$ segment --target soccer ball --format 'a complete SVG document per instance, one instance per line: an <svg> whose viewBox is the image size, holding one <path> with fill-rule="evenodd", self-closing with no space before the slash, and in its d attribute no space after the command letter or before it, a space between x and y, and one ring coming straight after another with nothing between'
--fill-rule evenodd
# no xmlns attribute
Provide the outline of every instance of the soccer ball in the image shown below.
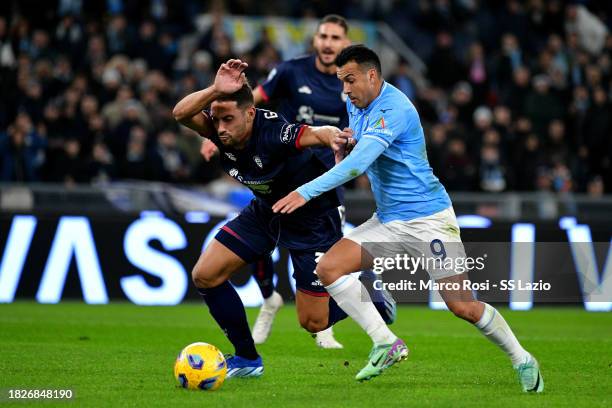
<svg viewBox="0 0 612 408"><path fill-rule="evenodd" d="M211 391L220 388L224 381L227 373L227 368L226 361L221 351L214 346L210 344L202 342L197 342L187 346L179 353L174 366L174 375L180 385L184 388L192 389L209 390Z"/></svg>

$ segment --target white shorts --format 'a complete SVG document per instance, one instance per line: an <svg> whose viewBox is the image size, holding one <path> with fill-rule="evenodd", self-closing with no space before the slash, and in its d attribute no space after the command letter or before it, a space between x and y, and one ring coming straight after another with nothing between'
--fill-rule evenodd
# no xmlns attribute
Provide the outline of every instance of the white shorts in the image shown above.
<svg viewBox="0 0 612 408"><path fill-rule="evenodd" d="M466 269L451 267L455 259L466 257L460 234L460 230L452 206L435 214L406 221L397 220L382 224L375 213L369 220L354 229L344 237L357 243L369 252L372 257L394 257L398 254L406 254L416 258L421 257L425 259L422 264L432 279L436 280L463 273ZM433 258L441 258L447 262L436 262Z"/></svg>

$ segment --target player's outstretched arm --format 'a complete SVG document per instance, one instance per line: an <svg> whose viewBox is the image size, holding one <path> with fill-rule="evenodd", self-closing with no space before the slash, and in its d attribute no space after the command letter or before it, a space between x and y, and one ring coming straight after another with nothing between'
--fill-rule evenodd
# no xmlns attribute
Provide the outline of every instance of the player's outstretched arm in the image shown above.
<svg viewBox="0 0 612 408"><path fill-rule="evenodd" d="M351 129L346 128L342 131L334 126L309 126L304 128L303 132L299 139L299 147L302 148L320 146L325 146L329 147L334 151L336 158L336 163L340 161L347 154L347 149L354 145L353 132Z"/></svg>
<svg viewBox="0 0 612 408"><path fill-rule="evenodd" d="M214 130L207 115L202 112L208 106L216 99L223 95L230 94L239 90L247 80L243 72L249 65L237 59L232 59L221 65L216 75L213 85L203 90L189 94L176 104L173 110L173 117L180 123L196 131L205 136Z"/></svg>
<svg viewBox="0 0 612 408"><path fill-rule="evenodd" d="M219 153L219 150L213 142L209 139L203 139L202 142L200 150L200 154L205 161L208 162L217 154Z"/></svg>
<svg viewBox="0 0 612 408"><path fill-rule="evenodd" d="M320 146L325 146L333 148L335 139L341 135L341 130L333 126L306 126L303 131L299 139L299 147L302 148Z"/></svg>
<svg viewBox="0 0 612 408"><path fill-rule="evenodd" d="M362 138L356 146L352 154L328 171L315 179L303 185L275 203L272 208L275 213L291 213L305 204L309 200L343 184L348 181L362 174L380 155L387 148L383 144L371 138Z"/></svg>

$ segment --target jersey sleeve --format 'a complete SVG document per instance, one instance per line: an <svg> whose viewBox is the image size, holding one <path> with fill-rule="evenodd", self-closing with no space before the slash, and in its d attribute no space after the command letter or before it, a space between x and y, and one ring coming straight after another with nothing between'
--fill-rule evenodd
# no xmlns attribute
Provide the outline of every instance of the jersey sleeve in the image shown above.
<svg viewBox="0 0 612 408"><path fill-rule="evenodd" d="M364 139L358 142L354 150L346 158L322 175L298 188L297 192L307 201L343 184L365 172L368 167L384 152L385 148L383 144L371 139Z"/></svg>
<svg viewBox="0 0 612 408"><path fill-rule="evenodd" d="M264 118L263 127L264 125L263 139L267 149L274 151L281 151L289 154L301 152L300 139L304 131L309 126L302 124L291 124L279 118L275 112L263 111Z"/></svg>
<svg viewBox="0 0 612 408"><path fill-rule="evenodd" d="M284 90L287 89L286 82L287 73L288 71L286 63L281 63L269 72L267 79L260 86L264 100L267 102L270 100L278 98L284 95Z"/></svg>

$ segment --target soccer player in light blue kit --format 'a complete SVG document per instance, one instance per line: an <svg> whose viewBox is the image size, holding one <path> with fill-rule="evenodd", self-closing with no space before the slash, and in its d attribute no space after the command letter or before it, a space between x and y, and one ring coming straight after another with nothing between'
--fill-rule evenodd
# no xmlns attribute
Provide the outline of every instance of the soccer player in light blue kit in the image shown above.
<svg viewBox="0 0 612 408"><path fill-rule="evenodd" d="M321 281L340 307L362 327L372 339L374 344L367 364L356 376L356 380L366 380L379 375L387 368L407 357L409 348L385 324L368 298L359 281L350 274L370 265L363 265L362 248L366 243L399 243L406 252L418 257L422 248L431 248L429 254L440 255L433 250L434 245L446 247L449 256L460 257L465 255L451 201L443 186L434 175L427 159L423 130L416 109L403 93L382 79L380 61L373 51L362 45L354 45L343 50L336 59L337 75L342 81L348 98L349 127L339 136L346 140L346 147L355 146L351 153L332 169L284 197L273 206L274 212L291 213L310 200L366 171L378 209L372 217L335 244L319 261L316 271ZM488 304L475 300L470 290L442 289L440 293L449 309L457 316L474 324L479 331L506 352L518 374L523 391L542 392L544 384L536 359L522 347L506 322L496 309ZM461 283L468 277L454 269L428 269L429 275L439 284ZM419 243L426 244L416 249Z"/></svg>

